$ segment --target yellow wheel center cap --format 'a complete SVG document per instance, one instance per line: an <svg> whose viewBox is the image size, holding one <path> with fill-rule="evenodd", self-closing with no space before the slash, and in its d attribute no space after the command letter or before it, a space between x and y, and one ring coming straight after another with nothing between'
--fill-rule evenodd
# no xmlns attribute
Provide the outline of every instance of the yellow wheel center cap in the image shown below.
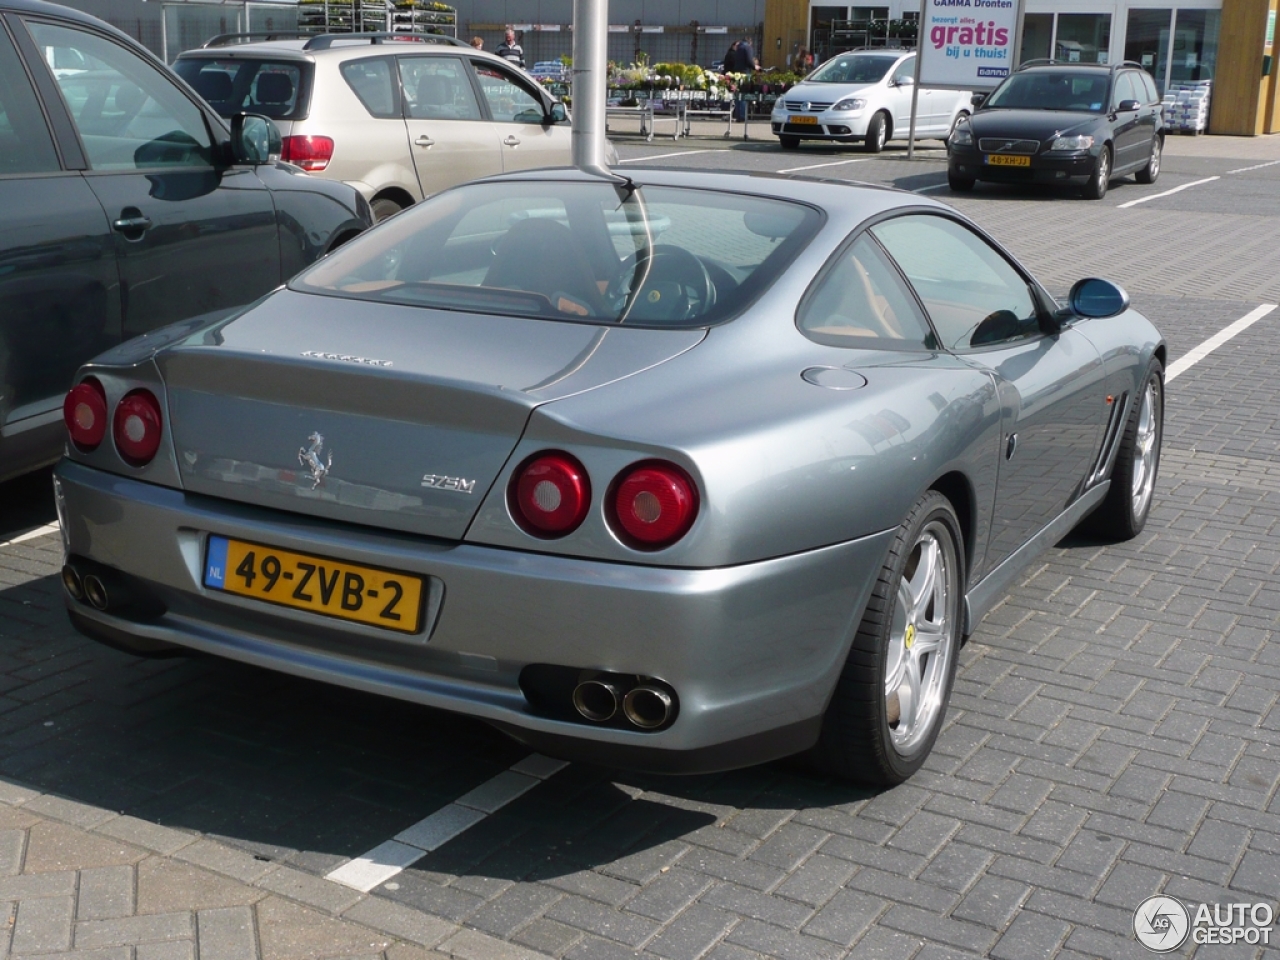
<svg viewBox="0 0 1280 960"><path fill-rule="evenodd" d="M905 647L909 650L912 646L916 635L916 629L913 624L908 624L905 631L904 638Z"/></svg>

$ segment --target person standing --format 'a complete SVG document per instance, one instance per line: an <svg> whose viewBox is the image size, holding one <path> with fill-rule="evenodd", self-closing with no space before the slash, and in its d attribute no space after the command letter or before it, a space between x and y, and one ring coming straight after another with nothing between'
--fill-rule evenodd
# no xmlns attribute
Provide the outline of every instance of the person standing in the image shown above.
<svg viewBox="0 0 1280 960"><path fill-rule="evenodd" d="M470 43L472 47L478 50L483 50L484 41L482 37L478 36L474 36L471 40Z"/></svg>
<svg viewBox="0 0 1280 960"><path fill-rule="evenodd" d="M522 68L526 67L522 46L516 42L515 31L511 28L506 29L504 41L494 51L496 55Z"/></svg>
<svg viewBox="0 0 1280 960"><path fill-rule="evenodd" d="M737 52L740 41L733 41L724 56L722 66L722 72L726 74L736 72L737 70Z"/></svg>

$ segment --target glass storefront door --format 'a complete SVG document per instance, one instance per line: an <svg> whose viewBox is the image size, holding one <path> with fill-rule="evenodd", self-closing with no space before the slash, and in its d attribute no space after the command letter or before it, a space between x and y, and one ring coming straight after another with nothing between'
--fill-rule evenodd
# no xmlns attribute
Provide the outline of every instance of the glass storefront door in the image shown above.
<svg viewBox="0 0 1280 960"><path fill-rule="evenodd" d="M1170 59L1170 83L1206 80L1213 79L1217 53L1220 10L1188 9L1179 9L1176 14Z"/></svg>
<svg viewBox="0 0 1280 960"><path fill-rule="evenodd" d="M1034 59L1046 59L1050 57L1052 40L1054 13L1027 13L1024 17L1022 41L1019 53L1019 63Z"/></svg>
<svg viewBox="0 0 1280 960"><path fill-rule="evenodd" d="M1132 9L1128 12L1124 58L1141 64L1156 81L1159 92L1163 94L1166 86L1168 49L1173 13L1172 9Z"/></svg>
<svg viewBox="0 0 1280 960"><path fill-rule="evenodd" d="M1054 43L1054 58L1065 62L1098 63L1108 63L1108 51L1110 42L1111 14L1058 14L1057 27Z"/></svg>

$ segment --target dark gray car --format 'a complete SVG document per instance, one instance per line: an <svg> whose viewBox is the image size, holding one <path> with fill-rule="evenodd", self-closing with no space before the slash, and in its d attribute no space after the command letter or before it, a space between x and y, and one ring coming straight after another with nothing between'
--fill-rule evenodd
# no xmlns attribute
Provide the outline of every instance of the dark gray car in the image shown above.
<svg viewBox="0 0 1280 960"><path fill-rule="evenodd" d="M67 554L63 577L73 624L92 637L139 652L197 650L481 717L544 752L670 771L716 770L812 749L823 769L884 784L902 781L923 763L942 725L962 640L1034 558L1089 514L1107 536L1134 537L1148 517L1158 465L1165 343L1114 284L1085 279L1062 308L1004 251L956 211L912 194L848 184L662 170L629 170L626 179L555 170L487 180L446 191L381 224L235 318L122 346L85 367L68 398L69 454L55 472Z"/></svg>
<svg viewBox="0 0 1280 960"><path fill-rule="evenodd" d="M242 145L236 149L226 123L142 46L93 17L36 0L0 0L0 481L54 461L62 450L61 401L78 365L117 343L166 324L199 316L211 318L256 299L370 224L369 206L350 187L313 179L291 167L251 160ZM265 138L267 122L251 121L249 131Z"/></svg>

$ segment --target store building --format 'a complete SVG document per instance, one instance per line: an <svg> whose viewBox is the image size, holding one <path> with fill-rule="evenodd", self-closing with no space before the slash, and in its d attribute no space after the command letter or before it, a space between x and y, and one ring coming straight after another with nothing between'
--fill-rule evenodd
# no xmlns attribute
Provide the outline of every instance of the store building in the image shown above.
<svg viewBox="0 0 1280 960"><path fill-rule="evenodd" d="M1213 81L1207 132L1232 135L1280 133L1280 98L1276 97L1280 66L1275 65L1277 0L1026 0L1019 59L1051 58L1082 63L1113 63L1124 59L1140 63L1153 75L1161 91L1190 83ZM861 45L912 46L919 5L911 0L890 0L875 6L834 5L810 0L766 0L763 53L764 64L785 70L801 46L813 51L817 60Z"/></svg>

